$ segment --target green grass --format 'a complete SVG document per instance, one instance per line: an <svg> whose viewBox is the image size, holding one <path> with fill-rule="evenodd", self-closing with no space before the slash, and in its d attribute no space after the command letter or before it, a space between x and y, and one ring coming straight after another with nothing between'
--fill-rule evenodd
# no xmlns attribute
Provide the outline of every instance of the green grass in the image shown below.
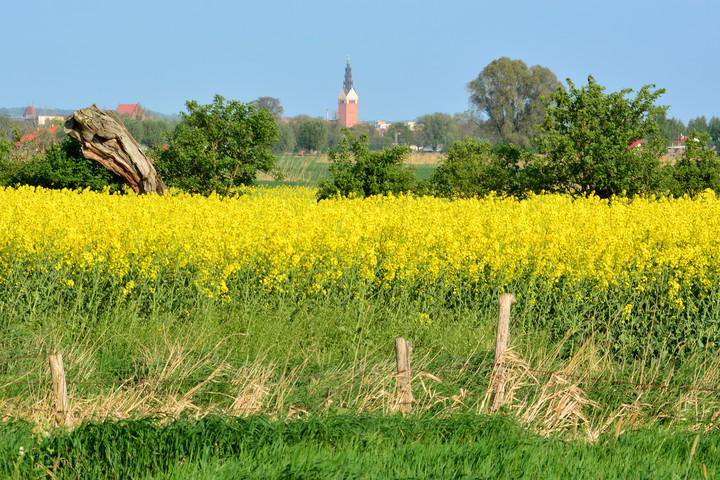
<svg viewBox="0 0 720 480"><path fill-rule="evenodd" d="M125 417L163 411L173 416L187 411L257 413L285 416L297 411L321 411L329 413L390 412L394 399L394 340L401 336L416 343L413 356L414 386L419 411L480 412L490 380L499 289L462 290L459 286L436 285L434 290L421 293L402 285L388 289L363 289L341 284L326 295L308 296L302 289L277 292L260 291L254 278L239 277L229 282L231 302L209 299L190 286L193 279L171 274L152 285L139 285L126 297L91 274L76 277L76 288L68 289L47 275L64 275L61 271L40 268L31 273L17 270L0 287L0 405L9 417L27 418L46 426L53 417L42 410L48 408L49 378L46 353L57 351L64 355L75 419ZM720 356L711 349L698 348L690 334L683 343L671 343L684 326L663 314L651 330L638 331L633 343L621 343L609 326L617 314L621 293L610 291L579 303L558 284L557 291L527 291L527 284L509 285L521 302L513 308L510 343L531 370L518 369L516 401L505 409L542 430L571 432L579 425L586 436L594 436L623 422L691 428L707 421L719 407L715 391L691 389L716 386L720 380ZM570 398L579 405L567 418L553 418L552 398ZM582 392L577 395L543 372L555 370L570 372L569 384ZM671 388L639 388L635 384L667 385ZM538 302L522 301L534 293ZM715 319L718 314L710 310L704 314Z"/></svg>
<svg viewBox="0 0 720 480"><path fill-rule="evenodd" d="M325 155L276 155L278 169L283 175L283 179L279 180L272 179L268 176L261 175L256 184L264 186L318 186L320 181L329 177L329 164ZM415 173L418 180L428 180L438 165L435 164L414 164L409 166Z"/></svg>
<svg viewBox="0 0 720 480"><path fill-rule="evenodd" d="M594 442L568 442L552 437L545 438L528 432L515 420L502 416L460 415L449 418L422 416L341 415L328 417L308 417L300 420L270 421L263 417L229 418L211 416L199 420L181 419L166 423L148 419L84 424L71 432L55 431L47 435L32 433L29 425L22 423L0 423L0 477L5 478L46 478L52 471L52 478L65 479L139 478L150 479L252 478L361 478L365 479L448 478L534 478L612 479L679 478L717 478L720 472L720 436L718 432L676 432L659 429L627 432L619 436L607 435Z"/></svg>

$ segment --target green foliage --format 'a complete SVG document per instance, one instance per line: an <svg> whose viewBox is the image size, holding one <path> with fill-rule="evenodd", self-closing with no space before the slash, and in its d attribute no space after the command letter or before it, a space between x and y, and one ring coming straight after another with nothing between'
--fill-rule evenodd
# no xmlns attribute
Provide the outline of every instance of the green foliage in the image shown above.
<svg viewBox="0 0 720 480"><path fill-rule="evenodd" d="M687 132L687 128L683 122L673 117L667 118L665 110L654 117L659 126L659 134L665 141L666 146L670 145L672 141L684 134L684 132Z"/></svg>
<svg viewBox="0 0 720 480"><path fill-rule="evenodd" d="M720 148L720 118L713 116L710 120L708 124L708 132L710 136L710 143L716 147L716 148Z"/></svg>
<svg viewBox="0 0 720 480"><path fill-rule="evenodd" d="M291 125L284 122L278 122L278 133L279 133L277 142L273 145L272 150L274 154L281 154L292 153L296 147L296 141L295 132Z"/></svg>
<svg viewBox="0 0 720 480"><path fill-rule="evenodd" d="M272 145L277 141L278 128L272 115L265 109L258 110L252 105L234 101L226 101L221 95L215 95L213 102L207 105L201 105L194 101L185 102L189 113L181 113L181 121L174 131L166 148L160 148L156 152L158 170L167 184L192 192L207 194L214 191L227 195L233 187L252 184L259 170L270 174L275 166L275 158L272 154Z"/></svg>
<svg viewBox="0 0 720 480"><path fill-rule="evenodd" d="M493 139L527 148L531 145L531 139L537 136L536 125L542 121L545 109L541 97L549 95L561 86L553 72L545 67L537 65L529 68L523 61L503 57L493 61L483 69L476 79L468 83L467 88L471 94L470 101L484 118L482 125L484 131Z"/></svg>
<svg viewBox="0 0 720 480"><path fill-rule="evenodd" d="M624 193L631 195L654 191L658 181L659 159L665 150L664 140L659 136L659 126L655 119L657 115L663 113L667 107L656 106L655 102L664 90L654 90L654 85L646 85L639 90L634 98L626 98L632 89L626 89L608 94L604 93L605 87L599 86L591 75L586 86L578 88L568 79L568 90L559 89L546 101L547 109L545 119L539 128L543 134L539 142L541 151L545 156L536 163L547 191L585 195L593 192L603 198ZM647 142L632 149L627 148L634 142L645 138Z"/></svg>
<svg viewBox="0 0 720 480"><path fill-rule="evenodd" d="M253 100L252 104L254 105L257 110L263 109L268 111L274 118L279 119L283 114L284 110L279 99L274 97L263 96Z"/></svg>
<svg viewBox="0 0 720 480"><path fill-rule="evenodd" d="M680 196L686 193L694 196L706 189L710 189L720 193L720 161L716 151L706 148L711 136L707 133L702 134L695 131L690 134L685 142L685 151L677 156L675 164L662 169L668 171L670 179L668 189L672 194Z"/></svg>
<svg viewBox="0 0 720 480"><path fill-rule="evenodd" d="M377 151L371 151L367 145L368 141L366 135L355 139L347 129L340 145L329 153L331 178L320 183L318 194L318 199L324 199L333 197L337 195L346 196L366 196L405 192L411 190L416 182L413 172L403 168L403 162L409 154L409 147L397 146Z"/></svg>
<svg viewBox="0 0 720 480"><path fill-rule="evenodd" d="M65 188L72 189L83 189L87 188L100 191L107 187L113 190L119 190L126 183L97 162L85 158L82 153L78 142L70 138L66 138L62 143L51 145L41 154L34 157L28 161L14 161L6 160L1 171L5 174L0 176L0 185L28 185L59 189Z"/></svg>
<svg viewBox="0 0 720 480"><path fill-rule="evenodd" d="M439 112L425 115L418 118L418 123L422 124L422 134L423 140L422 145L426 147L431 147L436 151L445 151L452 143L458 139L458 133L454 118L448 114Z"/></svg>
<svg viewBox="0 0 720 480"><path fill-rule="evenodd" d="M0 162L9 160L10 152L12 151L13 145L11 141L4 138L0 137Z"/></svg>
<svg viewBox="0 0 720 480"><path fill-rule="evenodd" d="M490 143L473 137L466 137L463 141L454 143L447 152L442 165L435 170L429 181L431 191L436 195L456 198L485 196L491 192L496 192L511 195L522 195L526 187L526 182L523 177L528 172L520 167L527 162L529 154L514 146L502 144L492 147Z"/></svg>
<svg viewBox="0 0 720 480"><path fill-rule="evenodd" d="M297 128L296 145L300 150L311 153L318 152L324 150L327 143L328 133L328 128L326 122L320 119L314 118L308 118L300 122Z"/></svg>
<svg viewBox="0 0 720 480"><path fill-rule="evenodd" d="M166 139L175 128L178 122L172 120L158 119L146 119L142 120L121 116L120 118L130 134L139 144L145 147L153 149L159 147L165 143Z"/></svg>
<svg viewBox="0 0 720 480"><path fill-rule="evenodd" d="M700 134L708 133L708 124L707 120L705 116L701 116L699 117L693 118L689 120L687 126L688 132L694 132Z"/></svg>
<svg viewBox="0 0 720 480"><path fill-rule="evenodd" d="M399 145L410 145L415 142L414 133L410 130L409 126L404 123L398 122L390 125L387 130L386 135L392 139L394 144Z"/></svg>

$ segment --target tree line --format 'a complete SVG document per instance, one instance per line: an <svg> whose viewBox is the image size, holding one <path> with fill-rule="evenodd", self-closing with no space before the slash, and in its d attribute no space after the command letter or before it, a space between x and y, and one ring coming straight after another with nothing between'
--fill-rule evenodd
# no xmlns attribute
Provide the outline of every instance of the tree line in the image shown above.
<svg viewBox="0 0 720 480"><path fill-rule="evenodd" d="M383 135L371 124L360 124L351 129L341 129L337 122L303 116L284 118L280 99L264 96L246 104L217 95L207 106L191 100L178 120L123 120L129 131L150 152L167 184L197 193L229 193L235 186L252 184L258 171L278 175L275 165L277 153L329 151L331 178L320 185L320 199L336 195L367 195L410 190L452 197L483 195L491 192L519 196L538 191L563 192L579 195L594 193L604 197L650 193L695 193L707 187L720 191L716 151L720 122L716 117L692 119L687 125L666 116L667 107L656 104L664 91L648 84L635 93L630 89L608 93L590 75L587 85L561 84L549 69L505 57L492 61L467 86L472 109L460 114L432 113L419 118L415 130L403 123L391 124ZM50 187L76 188L109 186L120 188L117 180L80 155L78 147L58 128L33 131L33 142L24 142L23 126L11 125L7 117L0 116L0 185L26 183ZM445 152L444 161L429 181L418 183L403 165L411 145L421 145ZM668 143L681 135L685 137L678 157L666 158Z"/></svg>

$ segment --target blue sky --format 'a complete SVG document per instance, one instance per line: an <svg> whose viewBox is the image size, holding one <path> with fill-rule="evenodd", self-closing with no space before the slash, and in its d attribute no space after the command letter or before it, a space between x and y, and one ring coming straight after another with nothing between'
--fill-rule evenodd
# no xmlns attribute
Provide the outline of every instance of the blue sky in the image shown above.
<svg viewBox="0 0 720 480"><path fill-rule="evenodd" d="M563 83L569 77L578 85L585 84L589 74L610 91L652 84L667 90L658 103L671 106L668 114L684 121L699 116L720 116L720 2L716 0L636 0L593 2L582 0L405 1L243 1L125 0L121 3L102 0L36 0L30 3L14 1L0 7L4 35L3 68L0 78L0 107L26 106L75 109L92 105L114 108L120 103L139 103L152 110L171 114L184 110L186 99L209 103L215 93L246 102L261 96L279 97L288 117L303 114L319 118L335 111L347 55L351 56L354 83L359 95L360 120L410 121L425 113L466 111L469 107L466 86L492 60L505 56L551 69Z"/></svg>

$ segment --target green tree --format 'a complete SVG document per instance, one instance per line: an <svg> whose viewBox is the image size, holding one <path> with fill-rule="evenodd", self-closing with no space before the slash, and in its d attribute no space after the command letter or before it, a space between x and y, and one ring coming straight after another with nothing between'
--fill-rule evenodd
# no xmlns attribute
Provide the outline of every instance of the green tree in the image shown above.
<svg viewBox="0 0 720 480"><path fill-rule="evenodd" d="M492 61L482 70L476 79L468 83L467 87L470 93L470 101L480 114L481 124L485 133L493 139L515 144L526 148L531 145L531 139L537 135L535 126L543 121L545 106L540 97L548 96L561 86L554 73L547 68L537 65L529 68L523 61L503 57Z"/></svg>
<svg viewBox="0 0 720 480"><path fill-rule="evenodd" d="M186 102L188 113L181 113L181 120L169 140L168 147L157 149L157 164L160 174L169 186L176 186L192 192L207 194L214 191L228 195L233 187L252 184L258 171L273 173L276 161L271 149L278 136L278 128L272 115L267 110L257 110L253 105L234 101L228 101L216 94L211 104L201 105L195 100Z"/></svg>
<svg viewBox="0 0 720 480"><path fill-rule="evenodd" d="M261 109L267 110L274 118L278 119L282 117L284 110L278 98L265 96L255 99L252 103L256 109L260 110Z"/></svg>
<svg viewBox="0 0 720 480"><path fill-rule="evenodd" d="M296 141L297 147L301 150L308 152L318 152L324 150L327 144L328 128L326 122L320 119L314 118L308 118L299 122L297 130Z"/></svg>
<svg viewBox="0 0 720 480"><path fill-rule="evenodd" d="M398 145L409 145L413 144L414 138L413 132L412 132L407 124L400 122L389 125L386 135L393 139L393 144Z"/></svg>
<svg viewBox="0 0 720 480"><path fill-rule="evenodd" d="M337 195L346 196L361 196L382 195L390 193L399 193L412 190L415 184L415 176L412 171L403 168L403 163L409 154L409 148L404 146L396 146L378 151L371 151L368 146L368 138L364 135L356 139L349 130L345 129L343 138L339 146L329 152L330 165L329 170L331 178L320 182L318 193L318 199L326 199Z"/></svg>
<svg viewBox="0 0 720 480"><path fill-rule="evenodd" d="M468 137L476 137L480 136L478 125L477 116L471 111L460 112L453 115L453 119L457 128L457 131L460 141Z"/></svg>
<svg viewBox="0 0 720 480"><path fill-rule="evenodd" d="M12 138L11 117L7 114L0 114L0 139L8 139Z"/></svg>
<svg viewBox="0 0 720 480"><path fill-rule="evenodd" d="M278 122L277 124L279 133L277 142L273 145L272 150L274 154L292 153L295 149L296 145L295 131L290 124L283 122Z"/></svg>
<svg viewBox="0 0 720 480"><path fill-rule="evenodd" d="M588 85L578 88L568 79L568 90L558 89L547 101L546 117L539 129L544 133L540 140L540 150L546 156L537 161L547 190L584 195L592 192L604 198L624 192L630 195L651 191L655 188L659 171L659 159L665 150L664 140L660 136L656 115L663 113L667 107L654 105L664 89L654 90L654 85L646 85L639 90L634 98L628 98L632 90L626 89L608 94L604 93L605 88L597 84L593 77L588 76ZM633 143L644 138L647 142L630 149Z"/></svg>
<svg viewBox="0 0 720 480"><path fill-rule="evenodd" d="M655 120L658 124L660 130L659 135L666 141L666 145L670 145L673 140L683 135L683 133L688 131L684 123L680 120L673 117L667 119L666 113L663 112L655 116Z"/></svg>
<svg viewBox="0 0 720 480"><path fill-rule="evenodd" d="M167 137L174 129L178 122L172 120L148 118L143 120L122 116L120 116L121 121L132 137L142 146L148 148L156 148L165 143Z"/></svg>
<svg viewBox="0 0 720 480"><path fill-rule="evenodd" d="M720 147L720 118L713 116L708 123L708 132L710 136L710 140L709 144L711 144L716 147Z"/></svg>
<svg viewBox="0 0 720 480"><path fill-rule="evenodd" d="M711 189L720 194L720 161L715 150L706 148L711 136L707 133L701 133L694 131L689 134L685 144L685 151L677 157L674 165L663 167L670 172L671 181L668 188L671 193L678 196L686 194L694 196L706 189Z"/></svg>
<svg viewBox="0 0 720 480"><path fill-rule="evenodd" d="M423 140L423 146L433 148L433 150L440 151L447 149L450 145L458 139L457 127L452 116L445 113L436 112L436 113L424 115L418 118L418 123L422 124Z"/></svg>
<svg viewBox="0 0 720 480"><path fill-rule="evenodd" d="M19 184L58 189L66 188L71 189L80 189L89 188L93 190L101 190L109 186L113 191L121 189L126 182L112 173L98 162L85 158L81 151L79 143L71 138L66 138L63 142L51 145L42 153L27 161L19 161L9 162L0 179L0 184L9 185L15 185Z"/></svg>
<svg viewBox="0 0 720 480"><path fill-rule="evenodd" d="M494 148L489 142L473 137L466 137L465 139L454 143L448 150L441 166L436 169L429 180L430 191L438 196L458 198L485 196L491 192L520 196L527 190L523 176L527 172L521 166L529 160L530 154L517 147L507 144L497 144Z"/></svg>
<svg viewBox="0 0 720 480"><path fill-rule="evenodd" d="M699 116L701 117L694 118L689 120L687 126L687 132L693 132L699 134L708 133L708 124L707 120L705 116Z"/></svg>

